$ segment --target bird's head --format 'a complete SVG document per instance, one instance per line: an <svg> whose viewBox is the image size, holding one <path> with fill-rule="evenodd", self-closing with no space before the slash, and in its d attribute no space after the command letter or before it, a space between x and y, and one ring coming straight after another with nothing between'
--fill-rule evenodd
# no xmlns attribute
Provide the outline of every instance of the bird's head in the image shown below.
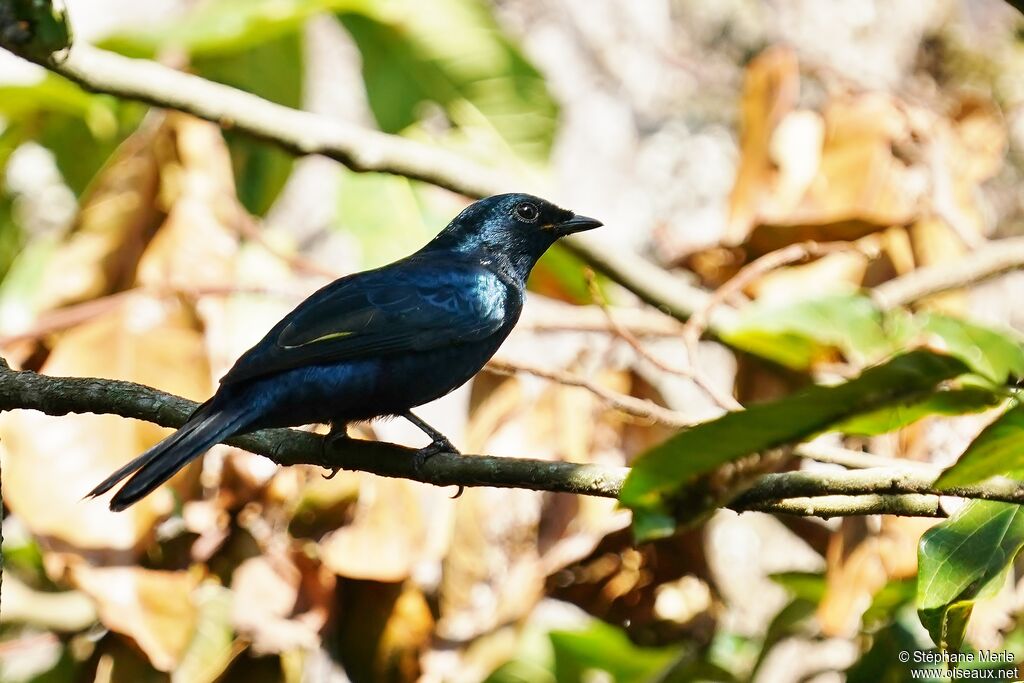
<svg viewBox="0 0 1024 683"><path fill-rule="evenodd" d="M520 276L524 279L540 257L560 237L601 226L602 222L559 207L545 200L528 194L512 193L491 196L473 203L461 212L426 248L431 249L439 248L508 258Z"/></svg>

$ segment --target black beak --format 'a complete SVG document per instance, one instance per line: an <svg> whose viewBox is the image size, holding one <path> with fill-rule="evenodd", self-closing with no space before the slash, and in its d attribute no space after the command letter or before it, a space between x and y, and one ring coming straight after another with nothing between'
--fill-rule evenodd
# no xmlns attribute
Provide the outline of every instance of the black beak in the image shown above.
<svg viewBox="0 0 1024 683"><path fill-rule="evenodd" d="M559 237L596 228L602 226L602 222L596 219L585 216L577 215L570 219L560 223L555 226L555 230Z"/></svg>

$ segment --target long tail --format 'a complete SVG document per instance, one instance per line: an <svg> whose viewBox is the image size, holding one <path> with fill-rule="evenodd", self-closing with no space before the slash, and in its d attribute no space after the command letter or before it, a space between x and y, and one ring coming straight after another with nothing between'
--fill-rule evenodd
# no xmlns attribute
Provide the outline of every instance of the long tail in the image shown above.
<svg viewBox="0 0 1024 683"><path fill-rule="evenodd" d="M200 407L192 417L177 431L116 471L92 490L86 497L94 497L104 494L128 476L134 474L111 499L110 510L121 511L143 498L169 479L187 464L223 439L243 429L248 421L248 411L228 408L217 411L208 403Z"/></svg>

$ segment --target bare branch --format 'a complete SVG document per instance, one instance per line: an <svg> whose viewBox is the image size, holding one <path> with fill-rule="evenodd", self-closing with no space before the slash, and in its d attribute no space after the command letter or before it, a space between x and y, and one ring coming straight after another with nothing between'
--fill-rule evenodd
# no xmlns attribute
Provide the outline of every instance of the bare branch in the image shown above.
<svg viewBox="0 0 1024 683"><path fill-rule="evenodd" d="M338 467L444 486L508 487L616 498L629 468L479 455L437 454L420 467L415 466L414 450L392 444L367 441L347 442L343 450L324 452L324 437L310 432L287 429L271 429L237 437L226 441L283 465L306 464L331 468ZM737 510L750 510L825 517L858 514L892 514L940 517L943 513L936 501L940 493L929 488L934 475L890 469L869 470L825 474L796 471L765 475L727 507ZM198 404L194 402L132 382L86 378L51 377L28 371L13 371L0 361L0 410L31 409L54 415L73 413L115 414L170 427L180 427ZM949 491L948 495L1019 503L1024 501L1024 488L1006 480L994 480L981 485Z"/></svg>
<svg viewBox="0 0 1024 683"><path fill-rule="evenodd" d="M386 134L337 119L285 107L240 90L184 73L150 60L133 59L77 42L61 58L39 61L42 66L73 81L88 90L186 112L219 125L252 135L300 155L319 154L335 159L354 171L391 173L423 181L475 198L497 193L536 188L535 180L508 177L495 170L448 151L395 135ZM597 269L636 294L640 298L682 321L704 304L709 294L704 290L688 284L637 255L610 247L583 236L572 236L562 241L568 248ZM727 321L731 310L720 306L707 328L712 334Z"/></svg>
<svg viewBox="0 0 1024 683"><path fill-rule="evenodd" d="M871 295L883 309L892 309L907 305L932 295L973 285L1024 266L1024 237L1016 237L989 242L955 261L921 268L881 284L871 290Z"/></svg>
<svg viewBox="0 0 1024 683"><path fill-rule="evenodd" d="M493 359L485 366L488 371L503 375L513 375L520 372L547 379L565 385L583 388L593 393L610 406L623 413L648 420L655 423L677 428L692 426L695 420L685 414L656 404L651 401L615 392L585 378L565 371L548 369L537 366L497 359Z"/></svg>
<svg viewBox="0 0 1024 683"><path fill-rule="evenodd" d="M739 510L757 511L776 514L784 514L827 518L876 514L917 517L936 517L941 518L947 516L941 505L941 498L936 495L908 494L899 495L877 494L859 496L831 495L812 497L792 498L755 504ZM736 510L734 505L729 506Z"/></svg>

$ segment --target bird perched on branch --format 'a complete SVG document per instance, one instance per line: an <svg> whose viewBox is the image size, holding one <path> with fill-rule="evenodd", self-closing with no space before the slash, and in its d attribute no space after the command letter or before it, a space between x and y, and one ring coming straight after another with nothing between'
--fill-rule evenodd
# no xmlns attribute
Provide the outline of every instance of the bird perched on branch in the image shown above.
<svg viewBox="0 0 1024 683"><path fill-rule="evenodd" d="M100 496L131 475L110 501L110 509L120 511L143 498L216 443L230 436L263 428L330 423L329 443L347 438L347 424L385 416L403 416L431 437L431 444L417 452L419 463L437 452L458 452L442 434L414 415L411 409L447 394L470 379L490 359L516 323L522 310L527 277L540 257L559 237L601 226L601 221L576 214L528 194L504 194L483 199L469 206L420 251L387 266L343 277L317 291L276 324L260 342L243 354L223 379L215 395L200 406L180 429L109 476L87 495Z"/></svg>

